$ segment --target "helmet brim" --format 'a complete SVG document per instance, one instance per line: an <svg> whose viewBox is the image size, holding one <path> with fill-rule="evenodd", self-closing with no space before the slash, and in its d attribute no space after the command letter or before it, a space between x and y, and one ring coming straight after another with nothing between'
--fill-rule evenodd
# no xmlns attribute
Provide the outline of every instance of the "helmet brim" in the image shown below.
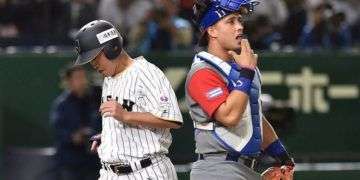
<svg viewBox="0 0 360 180"><path fill-rule="evenodd" d="M78 56L76 60L74 65L76 66L81 65L83 65L88 63L94 59L95 59L98 54L102 51L103 47L99 47L99 48L94 49L84 52L80 54L78 54Z"/></svg>

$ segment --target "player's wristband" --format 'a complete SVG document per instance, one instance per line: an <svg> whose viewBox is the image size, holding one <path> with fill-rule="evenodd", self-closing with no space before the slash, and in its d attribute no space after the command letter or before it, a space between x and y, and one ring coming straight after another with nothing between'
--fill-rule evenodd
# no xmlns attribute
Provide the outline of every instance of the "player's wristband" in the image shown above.
<svg viewBox="0 0 360 180"><path fill-rule="evenodd" d="M279 162L281 166L285 165L286 166L294 167L295 166L295 162L293 158L287 153L289 152L285 152L285 153L280 155L276 157L275 157L278 162Z"/></svg>
<svg viewBox="0 0 360 180"><path fill-rule="evenodd" d="M240 67L237 63L233 62L229 63L232 68L238 71L240 71Z"/></svg>
<svg viewBox="0 0 360 180"><path fill-rule="evenodd" d="M236 63L236 62L233 62L229 63L232 68L238 71L242 71L240 70L245 68L246 69L254 70L254 68L252 68L245 66L241 66Z"/></svg>
<svg viewBox="0 0 360 180"><path fill-rule="evenodd" d="M265 153L275 158L281 167L283 165L290 166L295 166L295 164L293 158L290 157L289 153L288 153L283 145L279 139L278 139L272 143L265 149Z"/></svg>
<svg viewBox="0 0 360 180"><path fill-rule="evenodd" d="M244 92L249 95L250 93L252 81L254 77L255 71L250 69L244 68L242 68L239 72L237 69L233 68L230 71L230 73L228 78L229 84L228 82L228 87L230 91L237 90Z"/></svg>

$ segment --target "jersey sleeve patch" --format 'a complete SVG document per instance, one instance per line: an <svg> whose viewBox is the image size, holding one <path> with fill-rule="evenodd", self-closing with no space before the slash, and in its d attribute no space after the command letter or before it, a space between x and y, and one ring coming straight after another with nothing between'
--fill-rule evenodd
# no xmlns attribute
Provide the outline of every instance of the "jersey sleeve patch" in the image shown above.
<svg viewBox="0 0 360 180"><path fill-rule="evenodd" d="M221 96L224 92L223 91L220 87L216 87L216 88L210 90L206 93L206 97L210 100L217 97Z"/></svg>

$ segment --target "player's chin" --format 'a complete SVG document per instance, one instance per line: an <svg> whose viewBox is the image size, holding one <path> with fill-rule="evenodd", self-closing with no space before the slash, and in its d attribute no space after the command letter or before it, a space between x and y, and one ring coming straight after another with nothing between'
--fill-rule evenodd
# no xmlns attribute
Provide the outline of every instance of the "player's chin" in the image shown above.
<svg viewBox="0 0 360 180"><path fill-rule="evenodd" d="M111 76L108 74L111 74L105 71L106 70L102 70L98 72L103 76L106 77Z"/></svg>
<svg viewBox="0 0 360 180"><path fill-rule="evenodd" d="M100 74L105 77L109 77L110 75L108 73L102 72Z"/></svg>

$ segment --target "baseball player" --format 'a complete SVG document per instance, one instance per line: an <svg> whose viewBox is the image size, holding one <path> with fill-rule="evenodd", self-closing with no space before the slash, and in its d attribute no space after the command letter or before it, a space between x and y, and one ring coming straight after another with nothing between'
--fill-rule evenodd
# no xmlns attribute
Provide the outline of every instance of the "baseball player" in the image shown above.
<svg viewBox="0 0 360 180"><path fill-rule="evenodd" d="M113 25L106 21L100 20L96 20L87 24L80 29L76 37L76 48L79 55L74 65L82 65L88 63L96 70L100 73L105 76L102 92L102 103L100 107L100 111L102 115L101 145L97 148L99 141L94 141L92 149L96 149L101 160L102 168L100 171L100 180L107 179L114 179L118 180L129 179L154 180L152 179L169 180L176 180L177 176L173 165L170 160L166 155L172 140L170 132L170 128L179 128L183 122L181 114L177 104L177 100L173 90L169 82L161 70L154 65L150 63L143 57L138 57L133 59L122 49L122 38L118 31Z"/></svg>
<svg viewBox="0 0 360 180"><path fill-rule="evenodd" d="M287 179L292 179L294 163L269 123L262 114L260 101L261 87L260 71L257 67L257 56L252 49L248 41L244 36L243 15L251 13L258 2L253 2L249 0L196 0L194 6L194 20L199 27L201 34L199 45L207 47L207 51L198 52L195 56L191 68L188 74L185 87L187 104L190 110L191 117L194 123L196 151L199 159L193 163L190 178L194 180L224 180ZM277 164L267 170L262 175L253 170L261 151L277 159Z"/></svg>

